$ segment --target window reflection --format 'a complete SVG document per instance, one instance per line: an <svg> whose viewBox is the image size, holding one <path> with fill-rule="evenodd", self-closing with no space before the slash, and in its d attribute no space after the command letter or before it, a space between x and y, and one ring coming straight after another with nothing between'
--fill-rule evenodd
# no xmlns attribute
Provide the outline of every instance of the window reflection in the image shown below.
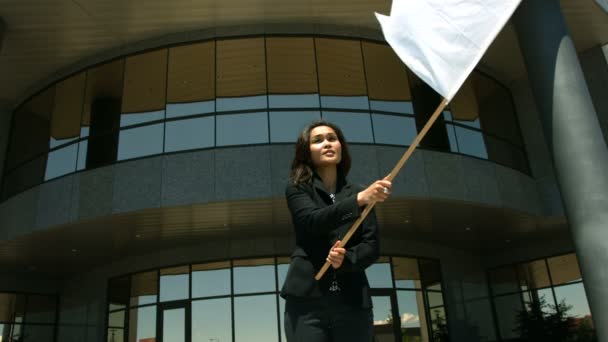
<svg viewBox="0 0 608 342"><path fill-rule="evenodd" d="M280 95L268 95L269 103L269 108L318 108L320 104L319 94L282 94Z"/></svg>
<svg viewBox="0 0 608 342"><path fill-rule="evenodd" d="M192 342L199 342L220 341L232 341L231 306L231 302L230 298L219 298L221 299L198 300L192 302L192 334L191 332Z"/></svg>
<svg viewBox="0 0 608 342"><path fill-rule="evenodd" d="M489 271L489 275L491 287L494 295L500 294L507 293L517 292L519 289L518 282L515 270L513 266L508 266L499 268Z"/></svg>
<svg viewBox="0 0 608 342"><path fill-rule="evenodd" d="M49 147L53 148L71 141L79 137L80 130L81 116L83 107L85 83L85 73L80 73L56 84L54 105L51 120L51 131Z"/></svg>
<svg viewBox="0 0 608 342"><path fill-rule="evenodd" d="M272 291L276 291L275 280L275 273L274 260L269 258L267 259L235 260L233 269L234 275L234 294L245 293L265 292Z"/></svg>
<svg viewBox="0 0 608 342"><path fill-rule="evenodd" d="M370 107L372 111L374 110L381 111L398 113L403 114L408 114L413 115L414 113L413 105L411 101L380 101L370 100Z"/></svg>
<svg viewBox="0 0 608 342"><path fill-rule="evenodd" d="M268 115L265 111L260 113L256 113L221 115L216 116L217 146L238 145L245 144L268 143Z"/></svg>
<svg viewBox="0 0 608 342"><path fill-rule="evenodd" d="M267 93L266 84L266 68L264 43L264 38L248 38L244 39L234 39L218 40L216 44L217 53L216 58L217 69L216 74L218 105L218 111L228 110L219 100L224 97L231 98L261 95ZM228 104L228 108L232 105L238 106L241 102L237 101L230 104L230 99L226 99ZM266 108L266 100L264 99L264 104L262 108ZM259 101L259 99L254 97L252 101Z"/></svg>
<svg viewBox="0 0 608 342"><path fill-rule="evenodd" d="M218 112L227 111L248 110L259 109L264 109L268 107L267 99L267 95L262 95L258 96L239 97L221 98L216 99L216 109Z"/></svg>
<svg viewBox="0 0 608 342"><path fill-rule="evenodd" d="M192 265L192 298L226 295L230 295L230 288L230 266L229 262L219 262L207 264Z"/></svg>
<svg viewBox="0 0 608 342"><path fill-rule="evenodd" d="M163 153L163 124L154 124L151 125L121 130L119 135L118 156L118 160L122 160L146 156Z"/></svg>
<svg viewBox="0 0 608 342"><path fill-rule="evenodd" d="M169 301L189 298L189 279L190 271L188 266L183 267L179 267L163 269L160 270L160 292L159 301Z"/></svg>
<svg viewBox="0 0 608 342"><path fill-rule="evenodd" d="M321 106L325 108L337 108L354 109L358 109L369 110L369 105L368 100L366 96L321 96Z"/></svg>
<svg viewBox="0 0 608 342"><path fill-rule="evenodd" d="M547 271L546 264L544 259L538 260L527 263L521 264L517 266L518 275L520 279L520 285L522 289L534 289L546 287L551 285L549 280L549 276Z"/></svg>
<svg viewBox="0 0 608 342"><path fill-rule="evenodd" d="M555 293L556 301L558 304L563 302L566 306L571 306L571 309L567 311L567 317L583 318L591 315L583 283L574 284L555 287Z"/></svg>
<svg viewBox="0 0 608 342"><path fill-rule="evenodd" d="M390 263L388 257L381 257L378 261L369 267L365 270L369 283L370 287L375 288L393 288L392 280Z"/></svg>
<svg viewBox="0 0 608 342"><path fill-rule="evenodd" d="M148 304L156 302L158 292L158 288L157 271L148 272L136 274L131 277L130 303L132 306Z"/></svg>
<svg viewBox="0 0 608 342"><path fill-rule="evenodd" d="M234 298L235 341L242 342L269 342L278 341L276 295L265 295L261 296L247 296Z"/></svg>
<svg viewBox="0 0 608 342"><path fill-rule="evenodd" d="M393 272L395 279L395 284L396 288L406 288L413 289L421 287L420 282L420 277L418 263L417 259L412 258L392 257L393 265Z"/></svg>
<svg viewBox="0 0 608 342"><path fill-rule="evenodd" d="M551 258L547 259L552 281L554 285L558 285L577 281L581 281L582 279L577 259L575 254L569 254L565 255Z"/></svg>
<svg viewBox="0 0 608 342"><path fill-rule="evenodd" d="M272 143L285 142L295 142L297 139L299 134L305 126L311 123L312 121L320 119L320 112L316 111L304 111L282 112L273 112L275 111L269 113L270 119L270 138Z"/></svg>
<svg viewBox="0 0 608 342"><path fill-rule="evenodd" d="M392 115L372 114L373 128L374 130L375 142L379 144L386 144L408 146L411 144L417 135L416 123L414 117L404 117Z"/></svg>
<svg viewBox="0 0 608 342"><path fill-rule="evenodd" d="M406 341L410 340L424 342L429 342L428 330L426 320L426 315L424 309L424 304L422 292L418 291L397 291L397 298L400 318L400 323L402 336Z"/></svg>
<svg viewBox="0 0 608 342"><path fill-rule="evenodd" d="M56 309L56 299L50 296L34 295L27 295L26 316L26 323L54 323L55 319Z"/></svg>
<svg viewBox="0 0 608 342"><path fill-rule="evenodd" d="M215 96L215 71L216 67L215 60L215 41L204 42L174 47L169 49L167 96L167 102L174 104L178 107L182 103L189 103L204 104L203 107L208 108L207 104L212 103ZM193 108L186 106L180 113L184 113ZM197 110L190 114L197 114L207 112ZM168 117L170 112L169 105L167 105Z"/></svg>
<svg viewBox="0 0 608 342"><path fill-rule="evenodd" d="M143 307L130 310L129 319L129 342L140 342L146 339L150 339L153 341L156 337L156 313L157 309L155 304L151 306Z"/></svg>
<svg viewBox="0 0 608 342"><path fill-rule="evenodd" d="M335 112L331 112L323 111L322 115L323 119L338 125L342 130L347 141L353 143L373 143L373 135L371 127L371 119L369 114L365 113Z"/></svg>
<svg viewBox="0 0 608 342"><path fill-rule="evenodd" d="M317 76L317 71L313 38L307 37L267 37L266 42L267 74L268 82L268 90L270 94L303 94L318 93ZM273 98L271 95L271 107L311 107L308 105L290 105L288 106L272 104ZM277 95L277 100L281 99L281 95ZM318 97L316 101L318 108ZM307 100L302 102L309 103Z"/></svg>
<svg viewBox="0 0 608 342"><path fill-rule="evenodd" d="M78 144L72 144L57 150L49 152L47 161L46 166L44 180L49 180L67 174L74 172L76 167L77 154L78 150Z"/></svg>
<svg viewBox="0 0 608 342"><path fill-rule="evenodd" d="M215 100L207 101L185 103L175 103L166 105L166 118L174 118L184 116L200 114L213 113L215 110Z"/></svg>
<svg viewBox="0 0 608 342"><path fill-rule="evenodd" d="M147 112L135 113L125 113L121 114L120 119L120 128L153 121L162 120L164 119L164 110L160 110L158 111Z"/></svg>
<svg viewBox="0 0 608 342"><path fill-rule="evenodd" d="M488 155L484 141L483 136L481 132L468 129L458 126L454 126L455 130L456 137L458 144L459 151L462 153L480 158L487 159Z"/></svg>
<svg viewBox="0 0 608 342"><path fill-rule="evenodd" d="M324 38L315 38L315 43L318 68L319 88L321 96L359 96L364 98L367 92L366 87L362 53L360 40L347 40ZM322 97L322 105L326 106Z"/></svg>
<svg viewBox="0 0 608 342"><path fill-rule="evenodd" d="M24 327L23 339L18 341L29 342L54 342L54 326L34 325L28 325Z"/></svg>
<svg viewBox="0 0 608 342"><path fill-rule="evenodd" d="M165 132L165 152L170 152L209 147L213 147L215 143L215 118L213 115L208 117L204 117L175 121L170 121L166 123Z"/></svg>
<svg viewBox="0 0 608 342"><path fill-rule="evenodd" d="M134 113L153 112L164 109L166 101L167 54L167 49L164 49L131 56L126 58L125 63L123 94L122 103L122 113Z"/></svg>

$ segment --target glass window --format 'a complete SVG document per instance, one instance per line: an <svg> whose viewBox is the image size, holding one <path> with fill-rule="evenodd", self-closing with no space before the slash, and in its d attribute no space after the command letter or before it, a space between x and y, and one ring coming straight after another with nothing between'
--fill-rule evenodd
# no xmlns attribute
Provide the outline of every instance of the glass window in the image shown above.
<svg viewBox="0 0 608 342"><path fill-rule="evenodd" d="M495 341L497 340L496 336L493 316L491 306L489 299L486 298L482 299L478 299L465 302L465 309L472 333L479 341Z"/></svg>
<svg viewBox="0 0 608 342"><path fill-rule="evenodd" d="M266 39L266 48L268 75L268 91L272 94L313 94L318 92L317 79L317 73L314 44L313 38L307 37L270 37ZM289 106L276 106L279 107L301 107L300 106Z"/></svg>
<svg viewBox="0 0 608 342"><path fill-rule="evenodd" d="M124 342L125 340L124 332L124 328L108 328L107 331L107 342Z"/></svg>
<svg viewBox="0 0 608 342"><path fill-rule="evenodd" d="M375 114L372 114L372 118L374 129L375 142L379 144L387 144L409 146L413 141L417 135L416 123L414 117L404 117L392 115Z"/></svg>
<svg viewBox="0 0 608 342"><path fill-rule="evenodd" d="M450 148L451 153L452 152L457 152L459 151L457 138L456 137L455 126L451 124L446 124L446 131L448 136Z"/></svg>
<svg viewBox="0 0 608 342"><path fill-rule="evenodd" d="M488 155L484 141L484 138L481 132L468 129L458 126L454 126L459 152L480 158L487 159Z"/></svg>
<svg viewBox="0 0 608 342"><path fill-rule="evenodd" d="M557 303L559 304L562 311L569 307L570 309L565 312L565 316L580 318L591 316L590 310L583 283L576 283L578 284L573 284L555 287L554 289Z"/></svg>
<svg viewBox="0 0 608 342"><path fill-rule="evenodd" d="M86 167L87 152L88 146L88 140L83 140L78 143L78 150L76 168L77 171L85 169Z"/></svg>
<svg viewBox="0 0 608 342"><path fill-rule="evenodd" d="M369 105L368 100L366 96L321 96L321 106L325 108L353 109L369 110Z"/></svg>
<svg viewBox="0 0 608 342"><path fill-rule="evenodd" d="M264 259L235 260L233 269L234 275L234 294L276 291L275 280L275 273L274 260L270 258L266 258Z"/></svg>
<svg viewBox="0 0 608 342"><path fill-rule="evenodd" d="M165 116L163 109L158 111L144 112L133 113L129 113L121 114L120 121L120 128L125 127L153 121L163 120Z"/></svg>
<svg viewBox="0 0 608 342"><path fill-rule="evenodd" d="M521 300L520 294L496 297L494 300L498 326L502 339L519 338L519 334L517 331L518 324L517 319L518 314L524 310Z"/></svg>
<svg viewBox="0 0 608 342"><path fill-rule="evenodd" d="M489 278L492 291L494 295L515 292L519 291L518 281L515 269L513 266L506 266L489 271Z"/></svg>
<svg viewBox="0 0 608 342"><path fill-rule="evenodd" d="M365 271L369 281L370 287L375 288L393 288L390 262L388 257L381 257L378 261L366 269Z"/></svg>
<svg viewBox="0 0 608 342"><path fill-rule="evenodd" d="M522 289L535 289L550 286L550 283L545 261L546 260L542 259L518 265L517 269L520 280L520 285Z"/></svg>
<svg viewBox="0 0 608 342"><path fill-rule="evenodd" d="M401 331L404 341L413 341L428 342L429 341L424 302L422 292L418 291L397 291L397 299L401 325Z"/></svg>
<svg viewBox="0 0 608 342"><path fill-rule="evenodd" d="M174 47L169 49L168 64L167 102L178 105L185 102L204 103L212 103L215 96L215 41L205 42ZM209 111L199 111L207 107L200 106L204 108L197 109L190 114L197 114Z"/></svg>
<svg viewBox="0 0 608 342"><path fill-rule="evenodd" d="M146 304L155 303L157 299L158 289L158 275L157 271L151 271L133 275L131 278L131 282L130 301L131 306L142 305Z"/></svg>
<svg viewBox="0 0 608 342"><path fill-rule="evenodd" d="M220 299L198 300L192 302L192 334L191 332L192 342L227 341L232 341L232 327L231 302L231 298L218 298ZM259 313L254 313L252 317L256 317Z"/></svg>
<svg viewBox="0 0 608 342"><path fill-rule="evenodd" d="M184 103L166 104L166 118L173 118L192 115L201 114L211 113L215 112L215 99L210 101L205 101Z"/></svg>
<svg viewBox="0 0 608 342"><path fill-rule="evenodd" d="M408 101L382 101L370 100L370 106L371 110L391 112L396 113L413 115L414 111L412 102Z"/></svg>
<svg viewBox="0 0 608 342"><path fill-rule="evenodd" d="M87 70L85 97L81 126L81 137L98 134L105 134L111 131L118 129L120 120L121 107L123 87L124 59L121 59Z"/></svg>
<svg viewBox="0 0 608 342"><path fill-rule="evenodd" d="M328 112L324 111L322 114L322 118L339 126L343 132L347 141L351 143L373 143L373 136L370 115L366 113L333 112Z"/></svg>
<svg viewBox="0 0 608 342"><path fill-rule="evenodd" d="M378 100L399 101L407 101L411 100L411 96L406 67L388 45L370 42L362 42L362 49L364 58L368 92L370 99Z"/></svg>
<svg viewBox="0 0 608 342"><path fill-rule="evenodd" d="M36 325L25 325L24 328L23 339L17 341L30 342L54 342L54 330L55 332L54 326Z"/></svg>
<svg viewBox="0 0 608 342"><path fill-rule="evenodd" d="M473 125L473 127L480 128L479 123L479 107L476 95L471 78L475 76L470 76L463 84L450 103L450 108L454 121L466 125ZM477 122L473 124L472 122Z"/></svg>
<svg viewBox="0 0 608 342"><path fill-rule="evenodd" d="M320 107L320 100L318 94L298 94L276 95L272 94L268 96L269 104L269 108L316 108Z"/></svg>
<svg viewBox="0 0 608 342"><path fill-rule="evenodd" d="M547 259L548 263L552 281L554 285L559 285L568 283L573 282L581 281L582 279L576 255L574 253L568 254Z"/></svg>
<svg viewBox="0 0 608 342"><path fill-rule="evenodd" d="M49 152L47 161L46 166L44 180L48 180L59 177L63 175L71 173L75 171L76 167L76 163L78 151L78 144L72 144L67 146L60 149Z"/></svg>
<svg viewBox="0 0 608 342"><path fill-rule="evenodd" d="M386 334L386 330L391 331L392 323L394 318L393 315L391 301L389 296L372 296L372 303L373 307L372 310L373 314L374 336L377 338L388 338L391 334Z"/></svg>
<svg viewBox="0 0 608 342"><path fill-rule="evenodd" d="M190 272L188 266L181 266L183 267L166 268L160 270L160 293L159 302L184 299L189 298L189 278Z"/></svg>
<svg viewBox="0 0 608 342"><path fill-rule="evenodd" d="M23 326L20 324L4 324L0 323L0 337L2 337L2 341L19 341L24 337L22 336Z"/></svg>
<svg viewBox="0 0 608 342"><path fill-rule="evenodd" d="M287 142L296 142L297 139L303 128L312 122L320 119L320 112L316 111L303 111L281 112L273 112L275 111L269 113L270 119L270 138L272 143Z"/></svg>
<svg viewBox="0 0 608 342"><path fill-rule="evenodd" d="M148 340L154 341L156 337L156 319L157 309L156 305L151 305L153 306L142 307L130 310L129 319L129 342L139 342Z"/></svg>
<svg viewBox="0 0 608 342"><path fill-rule="evenodd" d="M527 161L523 149L517 147L501 139L490 136L486 134L484 137L488 154L490 160L503 165L511 167L524 172L529 172Z"/></svg>
<svg viewBox="0 0 608 342"><path fill-rule="evenodd" d="M280 328L279 328L281 336L281 341L283 341L287 342L287 340L285 334L284 324L285 324L284 320L285 306L285 299L277 295L279 303L279 316Z"/></svg>
<svg viewBox="0 0 608 342"><path fill-rule="evenodd" d="M209 147L213 147L215 144L215 117L213 116L174 121L170 121L166 123L165 136L165 152L169 152L193 149Z"/></svg>
<svg viewBox="0 0 608 342"><path fill-rule="evenodd" d="M30 188L39 184L43 181L45 170L46 155L43 155L24 164L18 168L5 175L4 180L4 199L11 195L15 194Z"/></svg>
<svg viewBox="0 0 608 342"><path fill-rule="evenodd" d="M90 107L89 127L88 132L90 136L86 149L86 168L92 168L107 165L115 162L117 158L118 144L118 139L121 116L120 111L121 103L119 98L101 97L94 100ZM87 130L83 128L80 134L87 133Z"/></svg>
<svg viewBox="0 0 608 342"><path fill-rule="evenodd" d="M232 114L218 115L216 118L217 146L249 144L264 143L268 143L268 115L265 111L260 113Z"/></svg>
<svg viewBox="0 0 608 342"><path fill-rule="evenodd" d="M120 130L117 160L123 160L151 155L163 153L163 123L139 127Z"/></svg>
<svg viewBox="0 0 608 342"><path fill-rule="evenodd" d="M266 95L260 95L256 96L237 97L221 98L216 99L216 109L218 112L227 111L239 111L246 110L263 109L267 108L268 104L267 102L268 100Z"/></svg>
<svg viewBox="0 0 608 342"><path fill-rule="evenodd" d="M80 136L80 127L82 110L84 101L85 79L85 73L80 73L56 84L54 105L51 123L51 134L49 147L53 148L62 144L72 141Z"/></svg>
<svg viewBox="0 0 608 342"><path fill-rule="evenodd" d="M449 336L446 317L445 310L442 306L438 308L434 308L429 310L429 315L430 315L432 331L433 341L449 341L448 336Z"/></svg>
<svg viewBox="0 0 608 342"><path fill-rule="evenodd" d="M278 257L277 260L278 283L278 290L280 291L284 283L289 268L290 258L286 257Z"/></svg>
<svg viewBox="0 0 608 342"><path fill-rule="evenodd" d="M114 278L109 281L108 298L109 310L125 309L128 305L129 301L129 277L122 277L120 278Z"/></svg>
<svg viewBox="0 0 608 342"><path fill-rule="evenodd" d="M27 295L26 316L26 323L55 323L56 306L56 298L52 296L34 295Z"/></svg>
<svg viewBox="0 0 608 342"><path fill-rule="evenodd" d="M423 259L418 259L421 279L423 288L430 290L441 290L441 271L439 262L435 260Z"/></svg>
<svg viewBox="0 0 608 342"><path fill-rule="evenodd" d="M226 109L220 109L220 105L219 98L226 97L239 97L266 94L266 63L265 59L264 38L247 38L245 39L234 39L218 40L216 44L217 52L217 72L216 76L218 104L218 111Z"/></svg>
<svg viewBox="0 0 608 342"><path fill-rule="evenodd" d="M215 263L211 263L195 265L192 265L192 298L202 297L206 297L226 295L230 295L230 262L217 262Z"/></svg>
<svg viewBox="0 0 608 342"><path fill-rule="evenodd" d="M359 40L334 39L330 38L315 38L316 55L318 67L320 95L325 96L366 96L367 92L363 67L363 61L361 49L361 44Z"/></svg>
<svg viewBox="0 0 608 342"><path fill-rule="evenodd" d="M276 295L265 295L261 296L246 296L234 298L234 313L235 341L262 342L269 342L278 341L278 331Z"/></svg>
<svg viewBox="0 0 608 342"><path fill-rule="evenodd" d="M420 288L420 277L418 263L417 259L413 258L394 257L392 258L393 266L393 273L395 280L395 284L396 288Z"/></svg>
<svg viewBox="0 0 608 342"><path fill-rule="evenodd" d="M23 322L24 306L24 295L16 294L4 293L0 293L0 322Z"/></svg>
<svg viewBox="0 0 608 342"><path fill-rule="evenodd" d="M125 67L122 106L121 113L132 113L153 112L165 109L166 96L167 58L167 49L164 49L131 56L126 58Z"/></svg>
<svg viewBox="0 0 608 342"><path fill-rule="evenodd" d="M124 328L125 324L125 314L126 314L125 310L119 310L121 311L117 311L109 313L108 322L108 327L115 327Z"/></svg>

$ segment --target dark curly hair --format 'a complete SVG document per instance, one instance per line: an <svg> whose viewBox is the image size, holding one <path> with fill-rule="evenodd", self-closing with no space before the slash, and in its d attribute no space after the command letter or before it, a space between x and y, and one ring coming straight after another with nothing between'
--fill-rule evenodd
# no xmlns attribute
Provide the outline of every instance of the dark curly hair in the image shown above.
<svg viewBox="0 0 608 342"><path fill-rule="evenodd" d="M296 185L310 182L315 171L311 156L310 147L310 134L313 129L320 126L326 126L332 128L335 132L342 147L341 160L337 167L338 177L346 177L351 167L351 159L346 141L341 129L334 124L326 121L321 120L313 122L304 128L298 138L295 147L295 155L291 165L290 180Z"/></svg>

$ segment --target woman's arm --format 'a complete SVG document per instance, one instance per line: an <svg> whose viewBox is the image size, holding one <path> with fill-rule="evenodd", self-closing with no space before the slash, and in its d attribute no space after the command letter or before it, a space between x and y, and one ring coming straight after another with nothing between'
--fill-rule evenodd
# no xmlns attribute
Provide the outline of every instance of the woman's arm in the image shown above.
<svg viewBox="0 0 608 342"><path fill-rule="evenodd" d="M340 272L358 272L363 271L377 260L379 256L379 246L378 229L375 210L373 208L367 217L359 228L362 229L360 243L346 249L345 256L341 266L338 270Z"/></svg>

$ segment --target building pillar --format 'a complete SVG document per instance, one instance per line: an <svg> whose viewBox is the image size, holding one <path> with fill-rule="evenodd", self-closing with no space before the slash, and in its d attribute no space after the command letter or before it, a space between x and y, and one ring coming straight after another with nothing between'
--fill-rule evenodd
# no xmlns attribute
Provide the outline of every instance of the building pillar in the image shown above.
<svg viewBox="0 0 608 342"><path fill-rule="evenodd" d="M579 260L589 303L599 341L608 342L608 246L608 149L604 141L595 110L589 94L573 42L569 34L557 0L523 0L514 17L515 26L528 72L529 79L540 114L546 140L551 153L573 240Z"/></svg>
<svg viewBox="0 0 608 342"><path fill-rule="evenodd" d="M8 106L4 106L0 103L0 179L2 179L5 162L8 143L9 139L10 129L11 116L11 112Z"/></svg>

